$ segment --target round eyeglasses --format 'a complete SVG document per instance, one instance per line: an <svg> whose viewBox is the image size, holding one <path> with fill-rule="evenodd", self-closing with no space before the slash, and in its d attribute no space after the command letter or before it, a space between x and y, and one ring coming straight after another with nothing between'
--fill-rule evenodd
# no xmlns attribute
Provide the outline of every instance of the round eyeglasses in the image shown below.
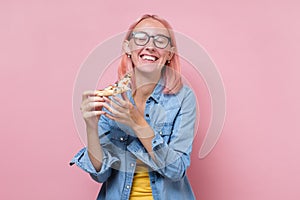
<svg viewBox="0 0 300 200"><path fill-rule="evenodd" d="M150 38L153 38L153 40L155 47L162 49L166 48L171 42L171 41L170 37L164 36L166 35L158 34L154 36L150 36L148 33L140 31L141 32L132 32L131 36L129 39L133 38L136 45L140 46L144 46L149 42Z"/></svg>

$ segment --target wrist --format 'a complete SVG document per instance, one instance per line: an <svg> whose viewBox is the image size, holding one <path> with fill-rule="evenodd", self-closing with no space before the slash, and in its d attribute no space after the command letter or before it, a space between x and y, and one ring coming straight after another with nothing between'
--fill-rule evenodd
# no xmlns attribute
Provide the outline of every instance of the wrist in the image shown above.
<svg viewBox="0 0 300 200"><path fill-rule="evenodd" d="M146 139L153 138L154 136L154 132L151 127L148 123L141 125L137 125L137 124L133 127L133 131L134 131L136 136L140 139Z"/></svg>
<svg viewBox="0 0 300 200"><path fill-rule="evenodd" d="M141 120L134 122L132 126L131 126L134 131L137 132L141 131L141 130L146 128L149 127L150 127L146 120L142 118L141 119Z"/></svg>
<svg viewBox="0 0 300 200"><path fill-rule="evenodd" d="M98 127L96 126L86 126L86 130L87 134L97 134L98 136Z"/></svg>

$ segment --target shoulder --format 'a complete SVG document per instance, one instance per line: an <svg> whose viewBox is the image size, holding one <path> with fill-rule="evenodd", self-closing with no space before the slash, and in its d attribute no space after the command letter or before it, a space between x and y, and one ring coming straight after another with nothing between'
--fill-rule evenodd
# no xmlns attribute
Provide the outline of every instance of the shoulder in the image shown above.
<svg viewBox="0 0 300 200"><path fill-rule="evenodd" d="M196 98L194 92L189 86L185 85L183 85L183 87L175 94L164 94L163 97L163 101L166 102L174 104L172 105L177 104L179 106L183 104L184 103L188 103L195 104L196 102Z"/></svg>
<svg viewBox="0 0 300 200"><path fill-rule="evenodd" d="M183 99L181 100L188 99L195 99L195 95L193 89L186 85L182 85L184 86L178 91L179 92L175 94L176 98Z"/></svg>
<svg viewBox="0 0 300 200"><path fill-rule="evenodd" d="M185 85L183 85L183 86L179 92L178 93L179 98L182 99L182 103L187 104L188 104L193 107L194 106L196 105L196 97L193 90L189 86Z"/></svg>
<svg viewBox="0 0 300 200"><path fill-rule="evenodd" d="M184 84L182 88L181 88L177 94L180 95L187 96L191 95L194 96L194 91L189 86L185 85Z"/></svg>

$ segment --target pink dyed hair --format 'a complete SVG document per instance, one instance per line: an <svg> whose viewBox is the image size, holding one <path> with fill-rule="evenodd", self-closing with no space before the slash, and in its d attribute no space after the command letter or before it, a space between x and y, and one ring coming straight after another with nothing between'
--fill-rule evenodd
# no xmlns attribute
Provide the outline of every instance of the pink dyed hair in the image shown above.
<svg viewBox="0 0 300 200"><path fill-rule="evenodd" d="M169 63L166 63L167 67L163 70L162 75L164 79L164 88L163 93L168 94L176 94L182 87L181 73L181 69L179 61L179 57L177 53L177 49L174 32L173 33L172 28L170 24L165 20L155 15L153 15L145 14L134 23L130 26L125 37L124 41L128 39L133 30L137 25L139 23L143 20L149 18L159 21L160 23L164 25L169 32L171 40L171 43L172 47L175 47L175 51L173 56ZM127 73L134 70L133 69L131 59L125 54L121 57L121 61L119 65L118 72L118 78L120 79Z"/></svg>

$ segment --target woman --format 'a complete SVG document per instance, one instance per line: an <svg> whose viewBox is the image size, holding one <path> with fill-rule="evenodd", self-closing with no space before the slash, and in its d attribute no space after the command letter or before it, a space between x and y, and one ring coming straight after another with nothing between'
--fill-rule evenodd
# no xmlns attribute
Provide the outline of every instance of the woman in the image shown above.
<svg viewBox="0 0 300 200"><path fill-rule="evenodd" d="M87 148L83 148L72 160L71 164L75 164L90 174L95 181L103 183L97 199L125 200L146 199L175 199L190 200L195 198L185 172L190 164L190 156L194 134L194 126L196 114L196 104L195 97L191 89L183 85L180 76L180 68L174 34L168 22L156 16L150 15L145 15L130 27L123 43L124 54L119 67L119 79L128 73L132 73L132 90L110 98L96 96L96 91L88 91L84 93L81 108L86 125L87 137Z"/></svg>

